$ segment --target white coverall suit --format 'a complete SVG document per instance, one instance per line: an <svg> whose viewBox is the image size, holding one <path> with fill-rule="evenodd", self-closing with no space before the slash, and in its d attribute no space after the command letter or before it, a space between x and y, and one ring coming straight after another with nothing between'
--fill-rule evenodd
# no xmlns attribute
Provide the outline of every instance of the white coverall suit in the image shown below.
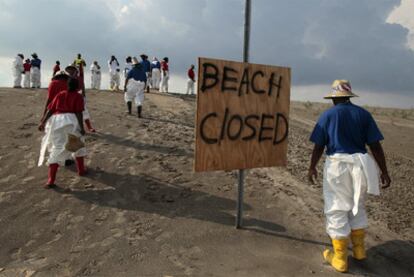
<svg viewBox="0 0 414 277"><path fill-rule="evenodd" d="M101 79L101 72L97 65L93 64L92 64L90 68L91 72L91 88L94 89L98 90L100 89Z"/></svg>
<svg viewBox="0 0 414 277"><path fill-rule="evenodd" d="M20 88L21 86L22 79L22 75L24 71L23 62L23 58L19 57L21 56L16 56L15 60L13 62L13 67L12 65L13 71L14 83L14 87Z"/></svg>
<svg viewBox="0 0 414 277"><path fill-rule="evenodd" d="M370 155L358 153L354 154L337 154L327 156L324 168L323 191L325 205L324 210L326 217L326 230L329 236L333 239L339 239L347 237L351 232L351 230L363 229L368 226L367 217L365 207L365 201L367 194L379 195L379 175L376 163Z"/></svg>
<svg viewBox="0 0 414 277"><path fill-rule="evenodd" d="M151 84L152 88L158 90L160 88L160 84L161 74L160 69L156 67L153 67L152 69Z"/></svg>
<svg viewBox="0 0 414 277"><path fill-rule="evenodd" d="M38 166L40 166L44 163L45 157L46 152L49 152L49 156L47 162L48 165L57 163L62 166L65 164L65 160L70 159L71 156L76 157L83 157L87 155L86 148L84 147L78 150L73 154L64 148L68 140L68 134L72 134L78 136L84 143L84 137L80 133L80 128L75 113L64 113L62 114L56 114L51 117L47 122L45 129L45 134L42 141Z"/></svg>
<svg viewBox="0 0 414 277"><path fill-rule="evenodd" d="M168 87L169 75L169 71L165 70L166 71L162 71L161 76L161 86L160 91L163 92L168 92Z"/></svg>
<svg viewBox="0 0 414 277"><path fill-rule="evenodd" d="M115 61L108 61L109 68L110 82L110 89L113 90L119 90L120 84L120 74L119 69L120 69L118 64L117 61L113 60Z"/></svg>
<svg viewBox="0 0 414 277"><path fill-rule="evenodd" d="M32 88L40 88L41 84L41 73L40 68L33 66L31 68L31 76Z"/></svg>
<svg viewBox="0 0 414 277"><path fill-rule="evenodd" d="M30 88L30 71L25 71L24 74L23 83L23 87L26 88Z"/></svg>
<svg viewBox="0 0 414 277"><path fill-rule="evenodd" d="M145 82L135 80L131 78L128 82L124 96L125 101L126 103L131 102L134 100L137 107L143 105L144 98Z"/></svg>

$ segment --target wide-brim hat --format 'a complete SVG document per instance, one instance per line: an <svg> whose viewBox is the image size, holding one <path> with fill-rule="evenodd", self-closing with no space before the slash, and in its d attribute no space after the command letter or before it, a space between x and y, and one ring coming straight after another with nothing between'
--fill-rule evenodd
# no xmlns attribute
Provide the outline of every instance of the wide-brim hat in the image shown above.
<svg viewBox="0 0 414 277"><path fill-rule="evenodd" d="M66 71L60 70L62 71L58 71L53 77L52 80L62 78L68 78L69 76L69 75Z"/></svg>
<svg viewBox="0 0 414 277"><path fill-rule="evenodd" d="M36 57L38 57L37 53L32 53L31 56L35 58Z"/></svg>
<svg viewBox="0 0 414 277"><path fill-rule="evenodd" d="M323 98L328 99L345 97L358 97L358 95L354 94L352 91L351 85L349 81L347 80L335 80L332 85L332 89L331 91L328 95Z"/></svg>
<svg viewBox="0 0 414 277"><path fill-rule="evenodd" d="M78 70L78 68L74 65L69 65L66 67L65 68L66 73L67 71L73 69L74 70Z"/></svg>
<svg viewBox="0 0 414 277"><path fill-rule="evenodd" d="M133 57L132 60L132 64L134 65L139 64L139 62L137 58L135 57Z"/></svg>
<svg viewBox="0 0 414 277"><path fill-rule="evenodd" d="M68 134L68 140L66 144L65 145L65 149L70 152L75 152L84 147L85 147L85 143L81 141L80 137L76 137L78 136L72 134Z"/></svg>

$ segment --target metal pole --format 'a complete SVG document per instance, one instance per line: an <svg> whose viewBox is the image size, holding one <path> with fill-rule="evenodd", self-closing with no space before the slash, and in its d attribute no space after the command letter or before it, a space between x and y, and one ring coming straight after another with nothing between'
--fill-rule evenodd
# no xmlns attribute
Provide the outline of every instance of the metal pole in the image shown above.
<svg viewBox="0 0 414 277"><path fill-rule="evenodd" d="M249 52L250 32L251 4L251 0L246 0L245 5L245 11L244 34L244 39L243 58L243 62L247 63L249 60ZM237 209L236 224L236 228L239 229L242 227L243 205L244 180L244 170L240 169L238 173L238 194Z"/></svg>
<svg viewBox="0 0 414 277"><path fill-rule="evenodd" d="M246 0L245 5L245 14L244 33L244 41L243 58L243 62L249 62L249 54L250 34L250 29L251 9L251 0Z"/></svg>

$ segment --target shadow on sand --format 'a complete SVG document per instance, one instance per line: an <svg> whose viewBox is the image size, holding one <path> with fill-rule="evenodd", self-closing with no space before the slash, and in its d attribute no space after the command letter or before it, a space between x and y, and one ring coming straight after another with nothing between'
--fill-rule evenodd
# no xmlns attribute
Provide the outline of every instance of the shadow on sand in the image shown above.
<svg viewBox="0 0 414 277"><path fill-rule="evenodd" d="M108 188L100 190L69 190L57 189L58 192L71 194L75 197L83 201L93 204L125 210L130 210L156 214L170 218L180 217L206 221L229 226L234 226L235 222L235 218L232 213L236 206L236 201L195 190L170 183L167 183L148 175L134 175L113 173L89 169L89 173L87 177L100 183L105 184ZM284 226L271 222L259 219L251 218L245 218L243 221L243 226L241 230L287 239L299 242L325 246L331 245L324 242L316 241L304 238L298 238L285 234L286 230ZM251 206L244 204L244 210L251 210Z"/></svg>
<svg viewBox="0 0 414 277"><path fill-rule="evenodd" d="M90 136L103 139L110 143L120 145L122 146L134 148L138 150L147 151L157 152L162 154L166 154L174 156L182 156L193 157L193 155L185 150L178 147L174 147L158 145L142 143L138 141L135 141L110 134L105 134L102 133L98 134L94 134Z"/></svg>

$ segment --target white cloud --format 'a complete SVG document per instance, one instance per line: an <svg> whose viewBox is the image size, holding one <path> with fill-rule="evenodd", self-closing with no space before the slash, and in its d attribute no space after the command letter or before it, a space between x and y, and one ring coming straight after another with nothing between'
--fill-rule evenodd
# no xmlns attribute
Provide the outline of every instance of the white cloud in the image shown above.
<svg viewBox="0 0 414 277"><path fill-rule="evenodd" d="M402 0L400 5L394 8L394 10L392 11L387 19L388 24L389 23L394 23L399 24L408 29L409 30L409 34L407 36L407 46L414 51L414 0Z"/></svg>

